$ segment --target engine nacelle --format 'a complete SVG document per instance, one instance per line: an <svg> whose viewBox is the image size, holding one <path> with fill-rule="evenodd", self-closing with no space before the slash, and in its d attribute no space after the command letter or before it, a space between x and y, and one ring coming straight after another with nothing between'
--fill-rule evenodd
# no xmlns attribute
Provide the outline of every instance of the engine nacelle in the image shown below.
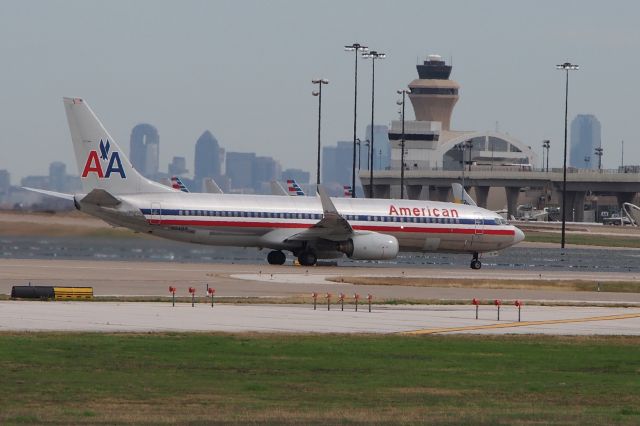
<svg viewBox="0 0 640 426"><path fill-rule="evenodd" d="M393 236L385 234L375 233L357 235L340 244L338 250L346 254L349 258L359 260L386 260L396 258L399 251L399 244L397 239Z"/></svg>

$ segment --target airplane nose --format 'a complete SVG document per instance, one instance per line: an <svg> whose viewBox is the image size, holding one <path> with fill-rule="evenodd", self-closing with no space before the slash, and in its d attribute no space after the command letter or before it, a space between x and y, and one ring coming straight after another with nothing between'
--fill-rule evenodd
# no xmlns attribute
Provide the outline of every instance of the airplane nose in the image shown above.
<svg viewBox="0 0 640 426"><path fill-rule="evenodd" d="M516 244L524 240L525 239L525 235L519 228L515 227L514 227L514 244Z"/></svg>

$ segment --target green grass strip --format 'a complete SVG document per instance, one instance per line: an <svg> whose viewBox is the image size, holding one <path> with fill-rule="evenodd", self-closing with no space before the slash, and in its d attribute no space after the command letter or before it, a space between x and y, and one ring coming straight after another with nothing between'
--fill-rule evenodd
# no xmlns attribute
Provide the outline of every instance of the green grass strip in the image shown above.
<svg viewBox="0 0 640 426"><path fill-rule="evenodd" d="M256 423L301 424L372 423L457 423L486 424L507 423L638 424L640 417L640 338L628 337L591 338L525 337L298 335L155 334L42 334L0 334L0 424L81 424Z"/></svg>

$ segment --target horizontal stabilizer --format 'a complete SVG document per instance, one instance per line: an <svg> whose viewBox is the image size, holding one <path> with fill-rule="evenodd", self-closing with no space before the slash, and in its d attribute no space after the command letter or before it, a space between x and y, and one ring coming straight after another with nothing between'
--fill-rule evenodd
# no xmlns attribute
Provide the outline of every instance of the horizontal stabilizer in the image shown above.
<svg viewBox="0 0 640 426"><path fill-rule="evenodd" d="M23 189L53 197L60 198L72 201L74 200L74 195L52 191L34 188L26 187L22 187Z"/></svg>

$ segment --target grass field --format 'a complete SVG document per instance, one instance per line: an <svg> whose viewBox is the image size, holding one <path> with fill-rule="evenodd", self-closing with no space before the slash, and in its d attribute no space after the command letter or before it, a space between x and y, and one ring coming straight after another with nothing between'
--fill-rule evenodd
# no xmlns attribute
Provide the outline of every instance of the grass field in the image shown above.
<svg viewBox="0 0 640 426"><path fill-rule="evenodd" d="M595 246L612 247L635 248L640 248L640 238L636 235L624 236L606 235L572 234L570 233L566 235L566 244L573 245L582 245ZM560 244L561 240L561 234L556 232L555 233L531 231L525 231L525 241L530 242L536 242Z"/></svg>
<svg viewBox="0 0 640 426"><path fill-rule="evenodd" d="M461 336L431 337L394 336L163 334L5 334L0 336L0 423L103 424L133 423L146 424L171 423L201 424L214 422L243 423L333 424L340 423L414 423L529 424L533 423L634 424L640 423L640 338L474 337Z"/></svg>

